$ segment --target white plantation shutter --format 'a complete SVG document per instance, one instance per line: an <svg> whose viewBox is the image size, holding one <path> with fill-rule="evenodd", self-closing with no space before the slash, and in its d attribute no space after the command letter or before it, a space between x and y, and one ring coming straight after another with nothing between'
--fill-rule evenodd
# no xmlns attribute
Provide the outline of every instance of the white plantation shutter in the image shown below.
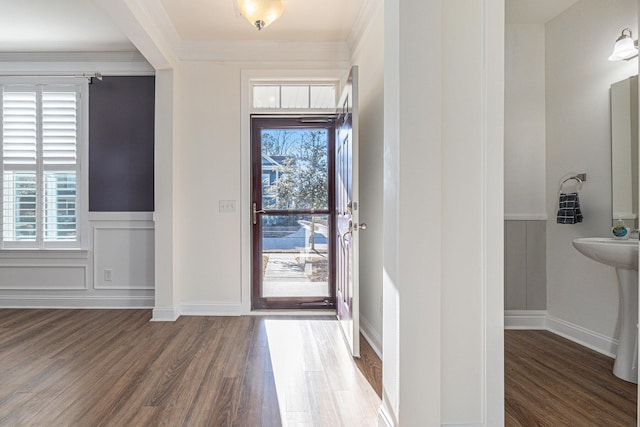
<svg viewBox="0 0 640 427"><path fill-rule="evenodd" d="M77 178L79 170L78 155L79 135L79 101L80 87L73 85L0 85L2 105L2 247L40 247L75 245L78 241Z"/></svg>
<svg viewBox="0 0 640 427"><path fill-rule="evenodd" d="M77 232L76 209L76 176L78 131L77 126L77 101L75 92L51 92L45 91L42 95L42 157L44 173L44 241L75 241Z"/></svg>
<svg viewBox="0 0 640 427"><path fill-rule="evenodd" d="M3 161L5 168L15 166L19 167L20 165L31 166L35 169L37 154L37 113L36 92L5 92L3 99Z"/></svg>
<svg viewBox="0 0 640 427"><path fill-rule="evenodd" d="M77 136L77 101L75 92L43 92L42 99L42 130L43 152L43 162L46 167L50 165L65 165L70 166L72 170L75 170L76 160Z"/></svg>

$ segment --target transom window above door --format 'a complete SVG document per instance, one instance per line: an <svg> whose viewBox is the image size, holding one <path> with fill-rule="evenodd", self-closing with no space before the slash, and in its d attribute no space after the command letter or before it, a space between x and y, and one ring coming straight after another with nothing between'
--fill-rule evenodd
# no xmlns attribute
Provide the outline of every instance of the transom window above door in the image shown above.
<svg viewBox="0 0 640 427"><path fill-rule="evenodd" d="M252 85L252 105L254 110L315 110L334 110L337 102L336 98L338 82L324 81L326 82L308 83L289 83L267 82L254 82Z"/></svg>

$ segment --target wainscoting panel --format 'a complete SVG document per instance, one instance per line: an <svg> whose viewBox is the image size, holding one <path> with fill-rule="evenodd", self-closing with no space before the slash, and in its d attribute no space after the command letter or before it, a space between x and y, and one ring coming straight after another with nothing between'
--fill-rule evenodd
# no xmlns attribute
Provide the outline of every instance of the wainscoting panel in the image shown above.
<svg viewBox="0 0 640 427"><path fill-rule="evenodd" d="M546 310L546 220L505 220L505 252L505 274L504 278L505 284L505 310Z"/></svg>
<svg viewBox="0 0 640 427"><path fill-rule="evenodd" d="M504 262L505 268L505 309L512 310L522 310L526 309L526 274L526 221L505 221L505 258Z"/></svg>
<svg viewBox="0 0 640 427"><path fill-rule="evenodd" d="M0 282L0 290L14 290L19 291L28 290L32 291L43 290L49 291L54 290L68 291L69 290L85 290L87 287L87 268L83 266L47 265L4 265L0 267L0 276L2 279Z"/></svg>
<svg viewBox="0 0 640 427"><path fill-rule="evenodd" d="M126 290L130 289L149 290L154 290L154 228L137 226L131 227L101 227L95 226L94 231L94 289L113 289Z"/></svg>
<svg viewBox="0 0 640 427"><path fill-rule="evenodd" d="M43 251L13 250L0 253L0 308L152 308L154 304L154 225L152 212L90 212L89 217L89 237L88 246L81 250L49 250Z"/></svg>

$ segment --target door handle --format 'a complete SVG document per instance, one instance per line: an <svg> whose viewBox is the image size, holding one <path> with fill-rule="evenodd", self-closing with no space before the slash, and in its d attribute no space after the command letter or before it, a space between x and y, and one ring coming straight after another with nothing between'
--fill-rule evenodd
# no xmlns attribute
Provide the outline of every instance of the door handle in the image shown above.
<svg viewBox="0 0 640 427"><path fill-rule="evenodd" d="M353 224L352 220L349 220L348 225L348 230L340 236L341 240L343 246L346 246L346 239L347 235L349 235L353 233Z"/></svg>
<svg viewBox="0 0 640 427"><path fill-rule="evenodd" d="M261 214L266 213L265 210L257 210L257 205L258 204L254 203L252 205L252 212L253 224L256 225L257 223L257 214Z"/></svg>
<svg viewBox="0 0 640 427"><path fill-rule="evenodd" d="M342 244L342 246L346 246L346 239L347 235L353 234L351 230L349 230L340 236Z"/></svg>

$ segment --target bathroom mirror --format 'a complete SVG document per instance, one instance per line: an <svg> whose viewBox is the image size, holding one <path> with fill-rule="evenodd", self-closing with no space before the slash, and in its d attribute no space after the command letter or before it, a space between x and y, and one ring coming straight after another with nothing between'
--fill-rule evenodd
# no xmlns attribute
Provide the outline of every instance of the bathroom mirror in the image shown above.
<svg viewBox="0 0 640 427"><path fill-rule="evenodd" d="M638 76L633 76L611 85L611 121L612 143L611 147L612 159L612 219L614 223L619 219L623 220L628 227L638 228L638 110Z"/></svg>

